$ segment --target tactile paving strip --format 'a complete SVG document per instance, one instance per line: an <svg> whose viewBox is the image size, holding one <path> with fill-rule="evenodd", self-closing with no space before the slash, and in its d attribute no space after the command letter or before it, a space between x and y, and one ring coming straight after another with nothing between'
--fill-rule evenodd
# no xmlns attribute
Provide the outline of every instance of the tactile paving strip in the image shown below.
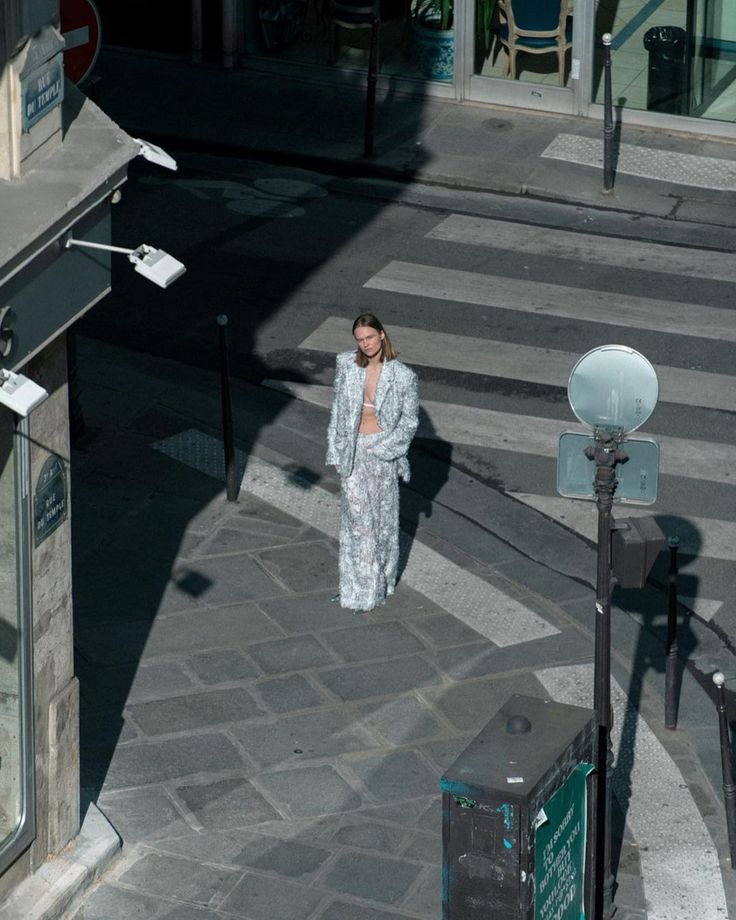
<svg viewBox="0 0 736 920"><path fill-rule="evenodd" d="M615 165L615 172L687 186L726 191L736 191L736 161L681 153L625 144L618 147ZM559 134L540 156L603 169L603 140L566 134Z"/></svg>

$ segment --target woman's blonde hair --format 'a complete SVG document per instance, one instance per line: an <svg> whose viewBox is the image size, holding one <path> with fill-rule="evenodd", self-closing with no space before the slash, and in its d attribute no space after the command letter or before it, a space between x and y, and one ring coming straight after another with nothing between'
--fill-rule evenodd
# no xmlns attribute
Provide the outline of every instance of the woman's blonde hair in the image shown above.
<svg viewBox="0 0 736 920"><path fill-rule="evenodd" d="M358 316L355 320L352 327L352 334L360 327L370 327L383 334L381 358L382 361L390 361L397 358L397 353L393 347L388 334L379 319L371 313L365 313ZM356 354L356 363L361 367L366 367L369 363L367 358L359 348Z"/></svg>

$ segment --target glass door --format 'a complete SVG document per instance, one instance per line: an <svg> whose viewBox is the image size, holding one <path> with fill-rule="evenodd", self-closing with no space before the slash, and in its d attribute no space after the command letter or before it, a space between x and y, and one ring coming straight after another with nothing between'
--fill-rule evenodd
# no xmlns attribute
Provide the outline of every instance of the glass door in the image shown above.
<svg viewBox="0 0 736 920"><path fill-rule="evenodd" d="M690 84L691 115L732 122L736 121L736 4L731 0L688 0L687 5L688 32L691 37Z"/></svg>
<svg viewBox="0 0 736 920"><path fill-rule="evenodd" d="M461 6L467 11L464 29L465 49L466 95L475 100L569 114L580 112L579 87L586 13L589 0L556 0L474 0Z"/></svg>
<svg viewBox="0 0 736 920"><path fill-rule="evenodd" d="M31 840L34 834L32 728L31 633L30 619L28 529L28 452L27 421L20 422L21 430L17 432L14 414L3 408L0 412L0 869L9 863Z"/></svg>

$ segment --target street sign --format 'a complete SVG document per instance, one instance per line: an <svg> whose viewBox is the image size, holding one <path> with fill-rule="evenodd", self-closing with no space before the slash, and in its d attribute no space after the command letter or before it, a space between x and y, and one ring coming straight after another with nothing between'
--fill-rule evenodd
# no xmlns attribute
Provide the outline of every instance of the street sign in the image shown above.
<svg viewBox="0 0 736 920"><path fill-rule="evenodd" d="M593 349L580 358L571 372L568 384L568 398L573 411L579 420L592 428L619 429L626 433L638 429L650 416L656 404L658 395L658 383L656 373L648 360L638 352L626 346L607 345Z"/></svg>
<svg viewBox="0 0 736 920"><path fill-rule="evenodd" d="M654 439L641 437L625 438L621 445L629 459L624 463L616 464L617 483L613 498L616 503L649 505L656 502L659 461L659 446ZM594 481L596 469L595 461L587 457L584 452L587 447L596 447L594 437L577 432L567 431L560 434L559 443L557 477L557 491L564 497L595 500Z"/></svg>
<svg viewBox="0 0 736 920"><path fill-rule="evenodd" d="M64 83L62 73L62 54L57 54L27 75L21 80L22 129L25 133L53 109L62 103L64 96Z"/></svg>
<svg viewBox="0 0 736 920"><path fill-rule="evenodd" d="M78 86L88 77L96 62L101 42L101 27L98 12L92 0L61 0L60 7L61 30L66 43L64 53L64 71L67 78Z"/></svg>

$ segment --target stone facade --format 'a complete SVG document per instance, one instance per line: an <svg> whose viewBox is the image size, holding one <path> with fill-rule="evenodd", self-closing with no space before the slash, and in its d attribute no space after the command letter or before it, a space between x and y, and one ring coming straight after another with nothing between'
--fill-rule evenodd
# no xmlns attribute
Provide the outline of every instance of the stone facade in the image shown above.
<svg viewBox="0 0 736 920"><path fill-rule="evenodd" d="M34 645L34 697L36 784L36 837L32 846L31 865L34 870L51 854L56 854L75 836L79 828L79 705L78 681L74 676L73 649L71 552L71 518L69 514L66 520L32 551L32 582ZM49 397L30 417L31 447L31 490L34 495L41 467L51 454L62 457L67 473L67 490L69 482L69 457L68 394L65 335L61 335L30 363L26 373L49 392Z"/></svg>

